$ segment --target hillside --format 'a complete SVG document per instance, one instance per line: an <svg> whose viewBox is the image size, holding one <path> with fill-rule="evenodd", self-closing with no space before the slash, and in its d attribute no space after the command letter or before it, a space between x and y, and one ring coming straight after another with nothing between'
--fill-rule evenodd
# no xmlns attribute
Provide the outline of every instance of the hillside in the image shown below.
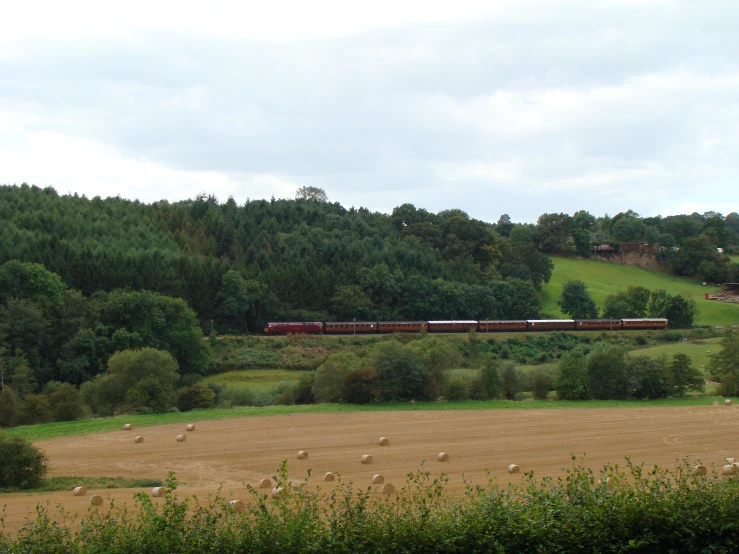
<svg viewBox="0 0 739 554"><path fill-rule="evenodd" d="M550 282L542 287L542 314L554 317L564 317L556 303L561 293L562 285L571 280L580 280L586 283L590 292L601 311L606 297L626 289L630 285L641 286L651 289L663 289L672 294L686 294L695 300L698 306L699 314L695 324L704 325L726 325L739 324L739 305L732 305L714 301L705 301L704 296L705 292L713 291L714 287L705 287L693 281L657 272L596 260L588 260L569 258L553 258L554 270Z"/></svg>

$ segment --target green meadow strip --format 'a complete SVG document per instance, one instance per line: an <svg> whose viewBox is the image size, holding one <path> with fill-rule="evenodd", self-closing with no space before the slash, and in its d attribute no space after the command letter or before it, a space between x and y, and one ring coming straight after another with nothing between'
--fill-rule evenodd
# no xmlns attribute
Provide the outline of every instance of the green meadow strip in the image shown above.
<svg viewBox="0 0 739 554"><path fill-rule="evenodd" d="M3 431L12 436L20 436L34 441L103 432L122 429L124 423L132 424L134 429L151 426L232 418L303 414L345 413L352 412L482 410L535 409L569 409L673 407L711 405L714 400L723 403L724 398L712 397L687 397L656 400L568 401L538 400L512 401L485 401L390 403L363 405L328 404L310 405L251 407L203 410L157 414L133 415L16 427Z"/></svg>

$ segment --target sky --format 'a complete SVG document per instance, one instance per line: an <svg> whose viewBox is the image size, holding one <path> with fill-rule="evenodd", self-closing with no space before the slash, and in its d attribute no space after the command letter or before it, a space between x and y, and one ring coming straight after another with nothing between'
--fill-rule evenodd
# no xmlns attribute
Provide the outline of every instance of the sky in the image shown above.
<svg viewBox="0 0 739 554"><path fill-rule="evenodd" d="M344 1L146 1L108 2L77 0L61 2L26 0L4 5L0 19L0 183L52 186L61 194L178 201L203 192L225 199L292 198L300 186L322 187L333 202L387 213L404 202L434 212L455 208L488 222L507 212L514 221L534 222L541 213L587 210L597 216L631 209L645 216L712 211L739 212L739 3L734 0L566 0Z"/></svg>

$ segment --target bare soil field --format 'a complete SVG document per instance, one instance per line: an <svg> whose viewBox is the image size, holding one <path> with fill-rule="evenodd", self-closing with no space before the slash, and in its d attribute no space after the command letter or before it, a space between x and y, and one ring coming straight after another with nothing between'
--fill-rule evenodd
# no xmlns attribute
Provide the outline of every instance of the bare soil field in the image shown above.
<svg viewBox="0 0 739 554"><path fill-rule="evenodd" d="M586 455L585 464L597 470L605 463L622 463L627 455L635 462L672 468L677 460L687 457L720 466L726 456L739 456L739 409L735 406L704 406L700 407L509 410L442 412L385 412L287 415L197 422L197 431L186 433L181 423L36 442L49 455L51 476L165 478L168 471L175 471L181 484L177 494L204 497L215 493L222 483L224 496L247 500L246 483L256 486L261 478L274 476L282 460L288 459L291 480L301 482L312 468L310 486L326 489L337 484L323 482L323 473L331 471L363 488L370 486L372 475L379 472L400 490L408 472L419 469L423 460L433 476L449 475L449 492L463 491L463 474L477 484L487 483L486 468L500 484L521 482L522 474L507 474L507 466L515 462L523 472L534 471L537 476L559 475L572 464L570 455ZM141 489L91 490L86 497L73 497L71 492L0 494L0 508L5 505L6 526L12 528L31 516L37 503L47 504L52 513L59 504L72 513L84 513L89 509L89 495L98 494L105 498L104 510L113 499L116 505L133 505L133 494ZM366 466L359 461L363 454L371 454L374 461ZM440 451L449 453L449 462L440 462L435 458ZM308 450L308 460L297 460L297 450ZM380 436L389 437L389 446L378 446ZM145 437L143 444L133 444L136 434ZM176 442L177 434L187 434L186 442Z"/></svg>

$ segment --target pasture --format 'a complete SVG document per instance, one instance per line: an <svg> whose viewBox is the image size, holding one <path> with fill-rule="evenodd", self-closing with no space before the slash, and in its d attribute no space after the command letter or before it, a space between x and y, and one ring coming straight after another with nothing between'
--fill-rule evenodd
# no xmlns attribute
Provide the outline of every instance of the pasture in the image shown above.
<svg viewBox="0 0 739 554"><path fill-rule="evenodd" d="M690 341L682 343L671 343L648 348L639 349L631 351L631 355L643 355L655 358L665 355L671 358L674 354L681 353L688 355L693 361L694 366L705 369L710 362L710 357L711 353L717 353L721 351L721 338L713 338L702 340Z"/></svg>
<svg viewBox="0 0 739 554"><path fill-rule="evenodd" d="M449 492L462 495L466 478L483 485L491 477L501 483L519 483L523 474L508 474L507 466L515 462L523 472L533 471L538 475L559 475L572 464L571 455L586 455L585 464L596 469L607 463L622 463L627 455L635 462L670 467L685 457L708 464L722 465L724 457L739 455L734 439L739 425L738 406L713 406L709 398L684 403L670 402L655 408L648 403L634 403L632 408L576 408L527 410L393 411L326 413L289 413L272 417L248 417L213 420L197 419L202 413L188 415L198 426L182 443L174 438L185 430L183 422L107 432L37 441L50 459L50 477L70 476L91 477L118 476L135 479L162 479L172 470L182 483L177 492L202 498L215 493L222 484L225 498L247 499L246 484L257 486L260 479L274 476L282 460L288 460L290 479L299 483L311 472L309 487L329 489L337 484L323 482L324 472L332 472L362 488L370 487L372 474L383 474L386 482L401 488L408 472L423 466L435 475L449 475ZM43 493L16 493L0 495L0 505L5 505L5 525L11 528L22 523L38 503L48 505L52 514L57 503L73 513L88 511L88 497L74 497L70 491ZM103 511L115 500L116 505L132 504L133 494L143 489L90 490L104 497ZM365 453L374 457L371 464L361 464L360 457ZM380 436L389 437L390 446L378 446ZM306 460L297 460L298 449L310 453ZM438 452L449 454L449 462L437 461ZM134 434L144 436L145 442L134 445Z"/></svg>
<svg viewBox="0 0 739 554"><path fill-rule="evenodd" d="M256 391L268 391L283 381L289 381L293 383L297 383L301 377L307 374L314 373L309 371L302 371L278 369L252 369L248 370L238 370L230 371L206 377L203 382L227 386L236 389L248 389Z"/></svg>
<svg viewBox="0 0 739 554"><path fill-rule="evenodd" d="M541 295L543 304L542 313L555 318L564 317L557 303L564 284L571 280L580 280L585 282L591 295L601 311L607 296L623 291L630 285L645 287L650 290L663 289L672 294L686 294L696 301L699 312L695 323L701 325L717 325L722 326L739 324L739 305L705 300L704 293L715 291L715 287L704 287L696 282L662 273L599 260L586 260L571 258L553 258L554 270L550 282L543 286Z"/></svg>

